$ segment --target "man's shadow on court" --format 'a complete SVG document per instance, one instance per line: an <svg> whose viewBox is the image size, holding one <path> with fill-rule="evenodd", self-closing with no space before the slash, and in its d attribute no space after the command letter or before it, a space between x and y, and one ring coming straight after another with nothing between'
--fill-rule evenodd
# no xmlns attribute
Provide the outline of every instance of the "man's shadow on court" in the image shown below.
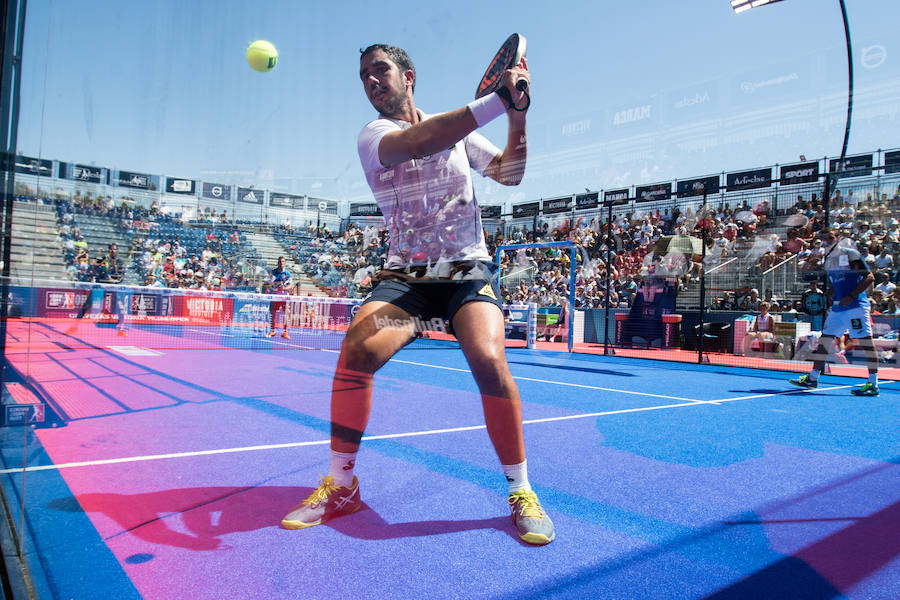
<svg viewBox="0 0 900 600"><path fill-rule="evenodd" d="M283 516L314 490L306 487L262 486L258 487L213 487L177 489L138 494L90 493L55 499L48 503L48 508L74 514L101 513L118 524L122 530L110 535L101 533L106 540L126 532L148 542L199 551L228 550L222 538L229 534L279 526ZM509 516L469 520L441 520L399 523L388 523L364 502L362 509L356 513L331 520L322 525L353 538L369 540L380 540L438 535L480 529L491 529L505 532L518 539ZM285 535L299 535L295 532L285 530Z"/></svg>

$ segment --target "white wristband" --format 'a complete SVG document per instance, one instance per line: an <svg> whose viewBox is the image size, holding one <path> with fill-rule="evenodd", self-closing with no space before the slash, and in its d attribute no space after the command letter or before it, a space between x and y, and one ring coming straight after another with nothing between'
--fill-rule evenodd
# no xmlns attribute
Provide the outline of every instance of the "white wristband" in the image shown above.
<svg viewBox="0 0 900 600"><path fill-rule="evenodd" d="M506 105L497 93L494 92L470 102L467 106L474 118L478 127L482 127L488 123L506 112Z"/></svg>

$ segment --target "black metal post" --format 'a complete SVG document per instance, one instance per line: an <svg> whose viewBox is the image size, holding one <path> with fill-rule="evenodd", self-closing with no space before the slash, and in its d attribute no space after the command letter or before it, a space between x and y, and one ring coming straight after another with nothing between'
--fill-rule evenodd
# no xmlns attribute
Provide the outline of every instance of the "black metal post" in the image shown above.
<svg viewBox="0 0 900 600"><path fill-rule="evenodd" d="M842 162L846 154L850 133L853 97L854 79L851 41L847 13L844 0L839 0L844 29L847 54L848 74L848 91L847 114L845 126L845 131L841 155Z"/></svg>
<svg viewBox="0 0 900 600"><path fill-rule="evenodd" d="M4 215L2 237L2 270L0 270L0 380L5 381L5 358L11 261L12 223L15 188L15 158L17 150L17 139L19 108L19 96L25 24L26 0L15 0L2 3L3 13L0 17L2 28L2 57L0 57L0 70L2 74L2 95L0 99L0 120L3 126L0 134L2 161L2 205Z"/></svg>
<svg viewBox="0 0 900 600"><path fill-rule="evenodd" d="M604 324L604 355L609 355L609 322L610 308L609 304L611 279L611 246L613 241L612 226L612 208L613 202L609 201L607 205L608 211L608 219L606 231L606 255L605 259L606 265L606 280L605 301Z"/></svg>
<svg viewBox="0 0 900 600"><path fill-rule="evenodd" d="M704 185L703 199L700 217L698 220L701 230L701 268L700 273L699 312L698 347L698 364L703 362L704 339L705 309L705 276L706 274L705 263L707 239L705 218L707 206L707 195Z"/></svg>

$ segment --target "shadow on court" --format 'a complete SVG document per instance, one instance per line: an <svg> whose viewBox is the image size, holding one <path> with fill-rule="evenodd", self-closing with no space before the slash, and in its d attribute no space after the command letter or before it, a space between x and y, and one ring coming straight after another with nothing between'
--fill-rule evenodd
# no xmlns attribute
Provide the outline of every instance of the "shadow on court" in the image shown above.
<svg viewBox="0 0 900 600"><path fill-rule="evenodd" d="M282 517L312 492L312 488L284 486L260 486L256 487L214 487L175 489L139 494L91 493L55 499L47 504L49 509L73 513L100 513L116 522L122 530L106 540L128 533L148 542L196 551L208 551L228 549L222 538L233 533L253 531L271 527L278 528ZM361 511L326 522L322 525L349 537L366 540L383 540L440 535L473 530L495 530L507 533L518 541L509 516L470 520L439 520L399 523L389 523L364 502ZM172 518L180 515L179 527L188 532L177 531L170 526ZM305 532L283 530L285 536L303 536Z"/></svg>
<svg viewBox="0 0 900 600"><path fill-rule="evenodd" d="M549 367L554 371L562 370L601 375L608 375L620 377L637 377L638 375L624 371L572 366L560 365L553 365ZM508 360L509 365L522 365L532 367L539 367L548 368L548 364L546 363L524 361Z"/></svg>

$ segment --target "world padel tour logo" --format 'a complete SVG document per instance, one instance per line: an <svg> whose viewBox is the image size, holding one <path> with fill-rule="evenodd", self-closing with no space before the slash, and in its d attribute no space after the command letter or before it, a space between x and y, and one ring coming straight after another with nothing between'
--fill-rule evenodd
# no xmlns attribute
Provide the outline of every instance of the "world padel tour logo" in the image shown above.
<svg viewBox="0 0 900 600"><path fill-rule="evenodd" d="M82 304L87 293L65 292L48 292L46 298L46 308L51 309L72 309Z"/></svg>
<svg viewBox="0 0 900 600"><path fill-rule="evenodd" d="M759 89L780 85L800 79L800 76L795 72L789 74L761 80L753 81L744 81L740 83L740 88L744 93L751 94L755 93Z"/></svg>

